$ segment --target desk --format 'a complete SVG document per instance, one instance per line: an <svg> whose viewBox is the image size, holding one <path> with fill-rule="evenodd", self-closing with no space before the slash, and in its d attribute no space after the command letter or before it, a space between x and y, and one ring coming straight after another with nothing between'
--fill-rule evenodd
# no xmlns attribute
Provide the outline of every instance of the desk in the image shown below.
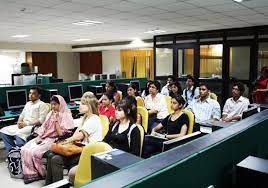
<svg viewBox="0 0 268 188"><path fill-rule="evenodd" d="M17 119L18 120L20 114L11 114L11 111L5 111L4 110L5 114L4 116L0 116L0 126L13 124L16 123Z"/></svg>
<svg viewBox="0 0 268 188"><path fill-rule="evenodd" d="M97 178L105 175L109 173L113 172L122 168L133 164L138 162L142 160L142 159L134 155L123 151L118 149L114 149L110 151L97 154L91 156L91 163L92 175L92 179L96 179Z"/></svg>
<svg viewBox="0 0 268 188"><path fill-rule="evenodd" d="M79 108L79 105L75 104L74 105L70 105L68 102L67 105L68 109L73 110L75 110Z"/></svg>

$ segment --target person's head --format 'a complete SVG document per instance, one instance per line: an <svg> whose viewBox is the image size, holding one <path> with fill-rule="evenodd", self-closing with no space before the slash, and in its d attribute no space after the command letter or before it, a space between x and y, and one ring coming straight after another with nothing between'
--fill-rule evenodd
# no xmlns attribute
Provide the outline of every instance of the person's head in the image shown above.
<svg viewBox="0 0 268 188"><path fill-rule="evenodd" d="M33 86L32 88L31 86L28 97L30 101L35 101L39 99L41 93L40 92L40 88L36 86Z"/></svg>
<svg viewBox="0 0 268 188"><path fill-rule="evenodd" d="M207 84L203 83L200 83L199 88L200 96L201 98L205 98L209 96L210 89Z"/></svg>
<svg viewBox="0 0 268 188"><path fill-rule="evenodd" d="M60 110L60 103L59 98L55 95L53 95L50 100L51 108L51 110L55 112L59 112Z"/></svg>
<svg viewBox="0 0 268 188"><path fill-rule="evenodd" d="M194 86L195 82L195 80L193 76L189 75L187 77L186 84L187 88L192 88L190 87Z"/></svg>
<svg viewBox="0 0 268 188"><path fill-rule="evenodd" d="M233 84L232 91L232 96L234 97L238 97L242 96L245 90L244 84L240 82L236 82L238 83Z"/></svg>
<svg viewBox="0 0 268 188"><path fill-rule="evenodd" d="M146 88L150 89L149 88L149 85L154 82L152 80L148 80L146 84Z"/></svg>
<svg viewBox="0 0 268 188"><path fill-rule="evenodd" d="M137 109L135 105L131 105L127 100L124 99L120 101L116 107L115 115L117 120L121 121L126 120L128 120L132 123L130 124L136 123L137 117Z"/></svg>
<svg viewBox="0 0 268 188"><path fill-rule="evenodd" d="M103 94L102 100L102 104L106 107L109 107L107 106L111 105L111 103L112 103L114 99L113 100L113 95L114 94L107 92Z"/></svg>
<svg viewBox="0 0 268 188"><path fill-rule="evenodd" d="M176 96L171 99L171 109L175 111L183 109L184 105L185 105L185 101L183 97L180 95Z"/></svg>
<svg viewBox="0 0 268 188"><path fill-rule="evenodd" d="M142 125L142 117L140 113L137 113L137 120L136 124L141 125Z"/></svg>
<svg viewBox="0 0 268 188"><path fill-rule="evenodd" d="M170 84L175 81L175 77L173 75L169 75L167 78L167 84Z"/></svg>
<svg viewBox="0 0 268 188"><path fill-rule="evenodd" d="M171 91L173 94L177 94L181 95L182 93L182 89L180 83L177 81L172 82L171 85L170 83Z"/></svg>
<svg viewBox="0 0 268 188"><path fill-rule="evenodd" d="M79 108L79 112L85 114L94 114L99 115L98 108L98 101L95 96L92 92L85 92L82 97L81 100L81 102Z"/></svg>
<svg viewBox="0 0 268 188"><path fill-rule="evenodd" d="M106 92L112 92L113 93L117 91L117 89L115 83L116 82L109 80L111 81L107 81L106 83L106 87L105 85Z"/></svg>
<svg viewBox="0 0 268 188"><path fill-rule="evenodd" d="M155 81L152 82L149 86L149 94L154 95L156 95L160 90L160 83L159 82L155 80Z"/></svg>
<svg viewBox="0 0 268 188"><path fill-rule="evenodd" d="M135 97L137 92L137 88L135 84L131 83L128 87L127 92L128 96L132 96Z"/></svg>

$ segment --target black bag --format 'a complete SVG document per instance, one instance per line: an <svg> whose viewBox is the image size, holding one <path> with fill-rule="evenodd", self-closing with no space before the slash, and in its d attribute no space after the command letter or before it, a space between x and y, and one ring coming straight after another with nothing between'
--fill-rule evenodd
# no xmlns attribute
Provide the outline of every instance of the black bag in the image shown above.
<svg viewBox="0 0 268 188"><path fill-rule="evenodd" d="M31 134L26 138L27 143L28 142L33 139L37 137L38 135L36 132L41 125L34 125L31 130Z"/></svg>
<svg viewBox="0 0 268 188"><path fill-rule="evenodd" d="M8 161L8 168L11 178L18 178L22 179L23 177L22 165L21 160L20 148L18 147L13 147L9 152L7 157Z"/></svg>
<svg viewBox="0 0 268 188"><path fill-rule="evenodd" d="M74 132L76 131L77 127L76 127L72 129L70 129L67 131L62 135L58 137L59 138L55 140L55 143L61 141L62 141L72 136L73 136Z"/></svg>

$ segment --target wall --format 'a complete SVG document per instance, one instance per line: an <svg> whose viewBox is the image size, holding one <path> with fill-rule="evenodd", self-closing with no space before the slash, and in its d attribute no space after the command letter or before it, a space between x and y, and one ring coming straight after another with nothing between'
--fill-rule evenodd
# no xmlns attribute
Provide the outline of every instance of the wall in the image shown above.
<svg viewBox="0 0 268 188"><path fill-rule="evenodd" d="M107 50L102 52L102 64L103 64L102 68L102 72L105 73L115 73L118 69L119 71L121 70L120 57L120 50Z"/></svg>
<svg viewBox="0 0 268 188"><path fill-rule="evenodd" d="M57 72L58 78L61 78L65 80L63 81L74 81L78 80L78 77L80 69L80 62L79 53L67 52L57 52Z"/></svg>
<svg viewBox="0 0 268 188"><path fill-rule="evenodd" d="M102 53L101 51L99 52L81 52L80 55L80 73L91 74L101 74L102 72Z"/></svg>

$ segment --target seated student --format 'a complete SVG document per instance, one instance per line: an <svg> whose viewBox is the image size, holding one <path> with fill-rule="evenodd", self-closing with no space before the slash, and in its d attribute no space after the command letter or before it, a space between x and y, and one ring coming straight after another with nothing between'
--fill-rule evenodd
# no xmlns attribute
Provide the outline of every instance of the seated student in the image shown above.
<svg viewBox="0 0 268 188"><path fill-rule="evenodd" d="M183 108L185 104L185 101L182 96L178 95L180 96L173 97L171 101L171 107L174 112L161 121L161 123L156 126L156 127L152 129L151 135L153 135L164 138L171 139L181 137L187 134L187 130L189 125L189 119L187 115L182 112ZM151 156L153 154L157 152L161 151L164 140L156 140L149 137L145 137L145 139L143 151L143 157L147 158ZM161 129L164 129L162 133L162 134L156 132L161 131Z"/></svg>
<svg viewBox="0 0 268 188"><path fill-rule="evenodd" d="M138 96L137 89L136 85L135 85L131 83L128 87L127 92L127 96L124 98L127 100L132 104L136 106L137 106L137 103L136 96Z"/></svg>
<svg viewBox="0 0 268 188"><path fill-rule="evenodd" d="M154 82L152 80L148 80L146 84L146 87L143 91L141 95L142 98L145 99L145 97L149 95L149 85Z"/></svg>
<svg viewBox="0 0 268 188"><path fill-rule="evenodd" d="M111 93L113 96L114 100L113 105L114 103L115 107L120 100L120 95L118 91L117 90L117 86L116 88L115 82L110 80L111 81L107 81L106 84L105 89L107 93ZM97 101L100 103L101 103L102 97Z"/></svg>
<svg viewBox="0 0 268 188"><path fill-rule="evenodd" d="M146 97L144 101L145 107L148 111L149 115L148 128L149 133L150 133L152 129L160 123L168 114L167 104L166 103L165 96L159 93L160 87L160 83L157 81L152 81L154 82L149 85L149 92L150 94Z"/></svg>
<svg viewBox="0 0 268 188"><path fill-rule="evenodd" d="M40 95L40 89L37 87L31 87L29 93L29 102L27 102L22 112L19 117L17 125L12 125L5 127L0 130L2 139L4 143L6 151L9 152L12 147L19 146L19 147L23 146L26 142L26 138L30 135L33 125L40 125L44 122L49 109L47 105L39 99ZM14 140L16 140L16 144L15 144Z"/></svg>
<svg viewBox="0 0 268 188"><path fill-rule="evenodd" d="M200 96L198 99L194 99L187 107L187 109L191 110L194 113L195 117L195 121L196 123L200 123L200 122L212 119L216 120L220 120L221 112L220 106L218 102L217 101L210 98L209 93L210 91L208 85L201 83L199 87Z"/></svg>
<svg viewBox="0 0 268 188"><path fill-rule="evenodd" d="M173 97L180 96L182 95L182 91L180 83L177 81L173 81L175 82L171 82L170 85L171 91L170 89L169 96L173 98Z"/></svg>
<svg viewBox="0 0 268 188"><path fill-rule="evenodd" d="M167 96L169 96L170 90L169 89L169 85L173 82L175 81L175 77L171 75L169 75L167 79L167 82L165 86L164 85L161 91L161 94Z"/></svg>
<svg viewBox="0 0 268 188"><path fill-rule="evenodd" d="M104 115L108 117L109 121L112 122L115 118L115 108L112 104L113 100L113 95L110 93L105 93L104 95L103 93L102 100L101 105L100 103L98 110L99 108L99 113L100 115Z"/></svg>
<svg viewBox="0 0 268 188"><path fill-rule="evenodd" d="M95 96L90 92L85 92L81 99L81 103L79 107L79 112L84 114L83 118L81 118L81 123L79 127L78 127L73 135L65 140L66 143L77 141L81 141L85 144L89 144L93 142L100 141L102 140L102 126L98 111L98 102ZM80 154L66 157L61 155L50 152L47 159L47 166L46 185L50 184L63 179L63 165L68 167L72 167L78 164L80 156Z"/></svg>
<svg viewBox="0 0 268 188"><path fill-rule="evenodd" d="M24 181L26 184L34 181L39 180L44 178L46 174L46 170L43 164L42 159L43 154L49 150L52 144L56 139L58 137L65 133L69 129L75 128L74 127L72 115L70 111L67 107L66 103L62 97L58 95L53 95L50 102L52 110L47 116L45 121L42 125L38 130L38 136L27 143L21 148L21 155Z"/></svg>
<svg viewBox="0 0 268 188"><path fill-rule="evenodd" d="M137 108L129 103L124 99L125 100L120 101L117 106L116 109L116 121L113 126L111 126L105 138L104 137L104 141L113 147L133 154L139 156L140 152L141 145L140 142L141 138L140 137L140 132L138 128L135 123L136 123L137 117Z"/></svg>
<svg viewBox="0 0 268 188"><path fill-rule="evenodd" d="M230 122L231 121L237 121L241 119L242 115L242 113L248 109L248 105L250 104L248 99L242 96L245 90L244 84L240 82L236 83L235 83L232 88L232 98L229 98L226 102L223 109L222 117L222 121Z"/></svg>
<svg viewBox="0 0 268 188"><path fill-rule="evenodd" d="M195 86L195 80L193 76L189 75L187 76L186 85L186 89L183 90L183 96L186 101L186 103L187 105L193 101L193 99L198 98L199 94L199 88Z"/></svg>

